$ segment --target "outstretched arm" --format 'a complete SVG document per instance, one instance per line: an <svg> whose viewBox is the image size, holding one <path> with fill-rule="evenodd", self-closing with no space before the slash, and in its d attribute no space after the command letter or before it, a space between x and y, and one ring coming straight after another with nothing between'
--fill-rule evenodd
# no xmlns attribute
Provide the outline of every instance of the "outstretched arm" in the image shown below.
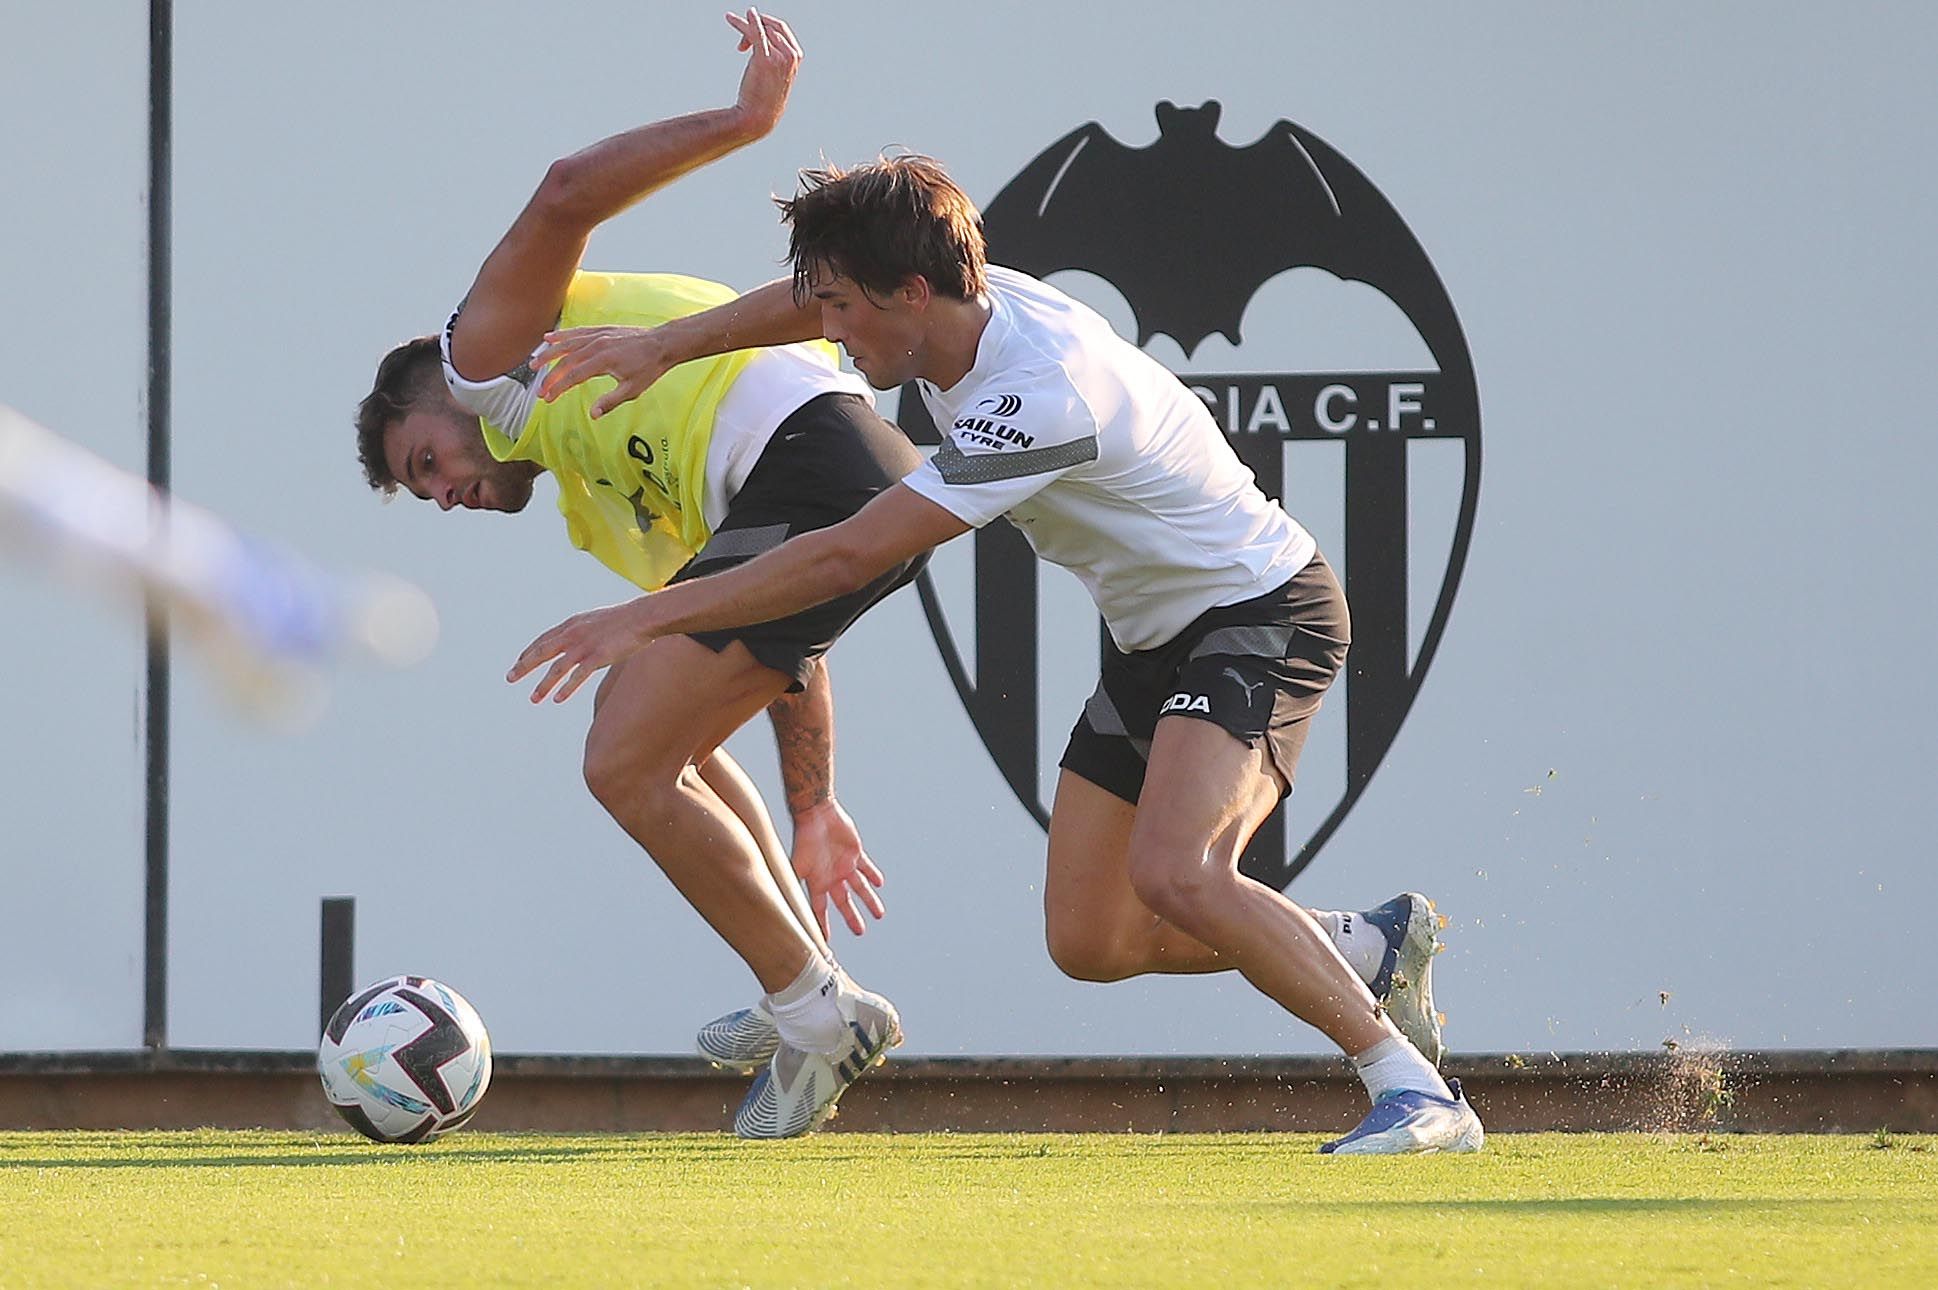
<svg viewBox="0 0 1938 1290"><path fill-rule="evenodd" d="M479 381L524 364L548 329L555 327L568 285L581 260L589 234L597 226L678 177L768 134L779 120L802 54L786 23L750 8L745 15L727 15L749 57L735 105L729 108L698 112L646 125L602 141L553 163L531 200L480 269L452 337L452 360L460 375Z"/></svg>
<svg viewBox="0 0 1938 1290"><path fill-rule="evenodd" d="M823 338L820 306L810 301L805 306L795 301L791 279L778 279L717 307L670 321L658 327L594 326L549 333L536 359L541 366L550 363L538 391L547 401L598 375L612 376L619 384L594 402L590 414L594 419L641 394L668 371L682 363L742 349L758 348Z"/></svg>
<svg viewBox="0 0 1938 1290"><path fill-rule="evenodd" d="M857 898L877 920L886 912L877 891L884 877L863 850L857 827L833 796L833 702L825 662L818 662L803 691L778 697L768 708L780 755L780 766L793 827L792 864L796 875L805 883L812 910L824 937L831 936L830 905L831 900L854 935L863 935L866 927L856 906Z"/></svg>
<svg viewBox="0 0 1938 1290"><path fill-rule="evenodd" d="M541 635L524 650L506 677L511 683L550 663L530 697L536 703L550 694L562 703L591 675L660 636L741 626L783 617L860 588L893 567L968 530L972 526L902 483L892 485L847 520L785 541L771 551L718 574L692 579L630 601L577 615Z"/></svg>

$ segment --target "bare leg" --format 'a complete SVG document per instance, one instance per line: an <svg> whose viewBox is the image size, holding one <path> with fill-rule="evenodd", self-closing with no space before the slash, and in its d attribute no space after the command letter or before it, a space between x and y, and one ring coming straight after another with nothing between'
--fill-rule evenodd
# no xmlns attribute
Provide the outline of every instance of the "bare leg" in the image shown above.
<svg viewBox="0 0 1938 1290"><path fill-rule="evenodd" d="M1128 853L1136 807L1081 777L1064 770L1059 780L1049 832L1045 896L1046 935L1052 960L1070 977L1093 981L1114 981L1146 973L1199 973L1229 970L1234 966L1216 952L1158 916L1139 899L1129 880Z"/></svg>
<svg viewBox="0 0 1938 1290"><path fill-rule="evenodd" d="M1170 716L1157 724L1141 806L1134 818L1126 857L1131 885L1140 900L1168 922L1217 951L1262 991L1290 1012L1323 1031L1349 1055L1358 1055L1395 1033L1367 989L1312 918L1282 894L1241 875L1236 866L1244 846L1278 798L1277 776L1260 753L1212 723Z"/></svg>
<svg viewBox="0 0 1938 1290"><path fill-rule="evenodd" d="M812 915L786 852L782 846L775 827L756 786L724 749L717 749L699 768L700 775L747 827L756 842L782 896L786 900L803 931L829 963L835 963L835 956Z"/></svg>
<svg viewBox="0 0 1938 1290"><path fill-rule="evenodd" d="M1127 856L1137 808L1085 779L1066 771L1059 782L1050 831L1045 900L1046 924L1052 957L1066 974L1083 980L1112 981L1146 973L1187 974L1232 970L1236 964L1153 912L1137 895L1131 883ZM1281 797L1276 780L1265 780L1258 785L1259 801L1231 826L1238 855Z"/></svg>
<svg viewBox="0 0 1938 1290"><path fill-rule="evenodd" d="M758 663L738 644L717 653L684 636L658 639L611 672L602 683L586 745L585 776L593 795L652 857L691 904L750 967L766 992L777 992L788 986L821 951L783 892L761 844L745 820L697 770L727 737L784 690L788 678Z"/></svg>

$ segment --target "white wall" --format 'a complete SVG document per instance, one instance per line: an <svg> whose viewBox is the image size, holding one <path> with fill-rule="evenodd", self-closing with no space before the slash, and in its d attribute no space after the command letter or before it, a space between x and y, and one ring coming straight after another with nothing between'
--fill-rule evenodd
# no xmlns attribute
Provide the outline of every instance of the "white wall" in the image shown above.
<svg viewBox="0 0 1938 1290"><path fill-rule="evenodd" d="M1921 999L1919 912L1938 901L1932 841L1934 551L1920 507L1938 464L1918 375L1931 365L1937 98L1920 60L1938 34L1938 12L1917 5L1298 6L1215 4L1103 23L1090 5L814 6L792 15L810 55L776 136L673 187L597 235L593 265L687 270L748 287L772 275L785 244L765 195L790 190L795 166L906 145L938 155L984 201L1054 139L1093 119L1131 145L1154 139L1153 103L1222 101L1224 140L1246 144L1285 117L1324 137L1372 178L1423 242L1458 308L1480 380L1485 460L1475 538L1443 648L1370 790L1293 894L1324 907L1424 888L1454 917L1438 983L1457 1050L1637 1048L1694 1035L1741 1046L1930 1046L1938 1010ZM412 673L347 676L321 725L284 739L238 724L188 666L176 684L170 1039L199 1047L303 1047L314 1029L317 900L358 898L358 976L423 970L459 985L510 1051L684 1052L696 1022L751 996L751 981L583 791L576 765L588 704L534 710L498 678L532 634L625 588L567 546L547 506L510 519L377 503L358 477L349 418L384 348L440 323L552 157L640 121L730 100L740 65L715 5L582 4L542 23L513 5L196 5L176 16L176 487L254 530L349 565L394 567L431 587L445 616L444 644ZM1222 977L1087 987L1060 979L1040 947L1041 834L999 779L950 686L912 594L875 610L837 650L842 796L889 876L890 918L845 952L851 970L898 999L915 1052L1319 1052L1324 1041ZM7 573L8 718L0 1048L108 1046L140 1038L139 644L120 622ZM139 467L143 15L126 6L109 22L63 16L5 54L4 102L43 129L0 132L11 187L0 314L2 397ZM1418 359L1377 306L1311 278L1288 283L1247 338L1291 371ZM1063 575L1045 573L1044 761L1090 687L1089 617ZM1300 459L1287 497L1337 552L1338 487L1324 462ZM1341 778L1337 703L1314 741L1294 819ZM1446 484L1426 465L1414 484L1416 550L1446 549ZM756 727L732 746L772 786L768 734ZM945 550L937 566L957 611L968 552ZM1218 371L1215 341L1191 365Z"/></svg>
<svg viewBox="0 0 1938 1290"><path fill-rule="evenodd" d="M134 1047L142 1042L144 853L142 720L145 650L139 619L73 596L32 568L0 559L0 904L0 1050ZM147 5L103 0L85 21L48 5L7 6L0 52L0 401L130 470L145 472Z"/></svg>

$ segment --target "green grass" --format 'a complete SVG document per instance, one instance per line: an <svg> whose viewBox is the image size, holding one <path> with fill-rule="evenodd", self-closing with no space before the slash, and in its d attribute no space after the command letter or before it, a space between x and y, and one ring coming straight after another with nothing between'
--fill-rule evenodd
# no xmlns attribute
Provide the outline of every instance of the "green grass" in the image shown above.
<svg viewBox="0 0 1938 1290"><path fill-rule="evenodd" d="M150 1285L423 1287L436 1285L971 1286L1005 1287L1566 1285L1938 1285L1938 1138L1591 1135L1497 1135L1479 1157L1340 1160L1313 1155L1318 1138L1301 1135L1166 1136L840 1135L767 1145L702 1135L553 1137L471 1134L416 1148L384 1148L336 1134L202 1133L0 1133L0 1287Z"/></svg>

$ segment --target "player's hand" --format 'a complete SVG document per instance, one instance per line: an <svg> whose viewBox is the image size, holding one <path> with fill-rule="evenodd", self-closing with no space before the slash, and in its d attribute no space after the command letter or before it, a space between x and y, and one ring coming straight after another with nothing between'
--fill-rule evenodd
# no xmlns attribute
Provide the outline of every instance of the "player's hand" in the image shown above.
<svg viewBox="0 0 1938 1290"><path fill-rule="evenodd" d="M651 596L578 614L539 636L525 649L507 675L507 681L514 684L541 666L550 664L529 698L535 705L551 693L554 703L563 703L594 673L637 652L658 635L651 625Z"/></svg>
<svg viewBox="0 0 1938 1290"><path fill-rule="evenodd" d="M548 333L533 359L544 371L537 393L548 402L588 380L601 375L614 378L619 384L593 402L589 415L595 419L642 394L677 363L659 329L622 326L589 326Z"/></svg>
<svg viewBox="0 0 1938 1290"><path fill-rule="evenodd" d="M744 15L726 14L726 20L740 35L739 51L752 53L740 84L736 110L753 135L760 138L771 132L783 113L791 86L803 55L799 44L785 22L750 7Z"/></svg>
<svg viewBox="0 0 1938 1290"><path fill-rule="evenodd" d="M811 907L825 937L831 935L830 904L837 910L852 933L861 936L866 930L857 902L879 921L886 909L876 889L883 885L883 876L864 851L854 821L832 797L795 815L792 862L796 875L805 883Z"/></svg>

